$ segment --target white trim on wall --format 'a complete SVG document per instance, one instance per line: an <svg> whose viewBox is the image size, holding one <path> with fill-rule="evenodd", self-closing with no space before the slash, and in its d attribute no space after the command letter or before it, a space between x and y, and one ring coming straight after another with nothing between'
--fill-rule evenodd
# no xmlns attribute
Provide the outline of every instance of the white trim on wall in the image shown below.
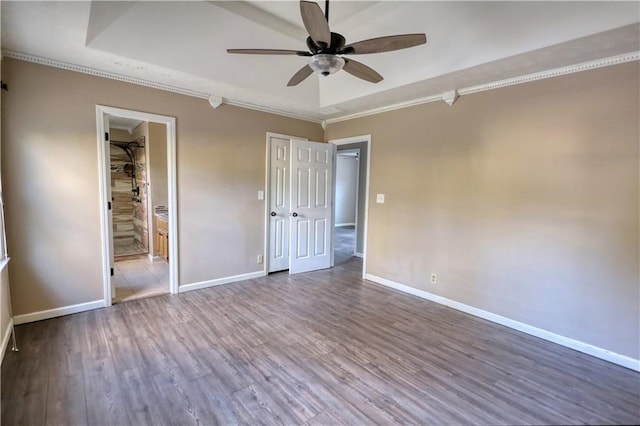
<svg viewBox="0 0 640 426"><path fill-rule="evenodd" d="M110 239L112 231L109 227L109 214L107 198L108 191L107 187L110 183L109 169L106 163L108 159L105 146L104 135L106 131L104 119L105 115L109 115L165 124L167 135L168 216L169 248L169 289L171 294L178 294L178 262L177 190L176 132L176 119L173 117L136 111L99 105L96 105L97 134L99 157L99 178L101 205L101 227L103 255L104 306L111 306L113 296L110 283L111 254Z"/></svg>
<svg viewBox="0 0 640 426"><path fill-rule="evenodd" d="M636 51L628 53L592 61L585 62L564 67L514 77L473 86L457 89L457 95L462 96L505 87L584 71L640 60L640 51ZM446 93L424 97L355 113L327 119L323 121L326 125L396 110L433 102L445 101L447 91Z"/></svg>
<svg viewBox="0 0 640 426"><path fill-rule="evenodd" d="M148 257L149 261L153 261L154 246L155 236L152 232L153 228L154 214L152 188L151 184L152 180L150 157L149 122L146 123L145 148L145 158L146 178L144 184L147 197L146 198L147 221Z"/></svg>
<svg viewBox="0 0 640 426"><path fill-rule="evenodd" d="M11 336L13 329L14 323L13 319L10 319L4 332L2 339L2 345L0 359L0 365L2 364L6 350L8 346Z"/></svg>
<svg viewBox="0 0 640 426"><path fill-rule="evenodd" d="M474 86L457 89L457 92L460 96L553 77L640 60L640 50L628 53L530 74L510 78ZM100 77L124 82L203 99L209 99L211 94L173 86L86 67L37 56L9 50L2 50L2 56L6 57ZM228 105L270 113L320 124L325 129L328 124L339 122L409 107L431 102L443 101L447 97L442 94L437 94L355 113L331 118L323 119L281 110L242 101L227 98L223 98L223 102Z"/></svg>
<svg viewBox="0 0 640 426"><path fill-rule="evenodd" d="M421 290L374 275L370 274L366 274L365 279L439 304L447 306L460 311L531 335L560 345L613 363L636 371L640 371L640 359L636 359L607 350L593 345L570 338L521 322L505 317L468 305Z"/></svg>
<svg viewBox="0 0 640 426"><path fill-rule="evenodd" d="M96 300L94 301L66 306L14 316L13 319L13 324L18 325L48 319L82 312L102 308L106 306L104 300Z"/></svg>
<svg viewBox="0 0 640 426"><path fill-rule="evenodd" d="M259 271L257 272L248 273L232 276L226 277L183 285L178 288L180 293L196 290L202 289L215 286L227 284L263 277L266 275L265 271Z"/></svg>
<svg viewBox="0 0 640 426"><path fill-rule="evenodd" d="M366 274L366 255L367 251L368 229L369 200L370 184L370 177L371 149L371 141L372 139L371 134L366 135L343 138L329 140L328 142L337 146L342 145L366 142L367 147L366 181L364 186L365 194L365 206L364 223L357 225L363 227L364 232L363 239L363 253L355 253L356 256L363 258L363 268L362 277L365 278ZM356 241L356 247L357 245L357 239Z"/></svg>
<svg viewBox="0 0 640 426"><path fill-rule="evenodd" d="M357 224L354 222L350 223L342 223L336 224L333 226L337 227L341 227L354 226Z"/></svg>
<svg viewBox="0 0 640 426"><path fill-rule="evenodd" d="M202 99L209 99L211 94L178 87L133 77L123 75L108 71L104 71L80 65L72 64L52 59L9 50L2 50L2 54L5 57L71 71L147 87ZM223 103L232 106L270 113L320 124L322 120L304 115L259 105L248 102L226 98L223 98Z"/></svg>

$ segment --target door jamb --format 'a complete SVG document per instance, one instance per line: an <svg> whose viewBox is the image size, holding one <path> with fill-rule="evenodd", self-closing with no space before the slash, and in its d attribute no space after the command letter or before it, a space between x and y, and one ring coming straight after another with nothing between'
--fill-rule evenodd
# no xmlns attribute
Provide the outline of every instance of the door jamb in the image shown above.
<svg viewBox="0 0 640 426"><path fill-rule="evenodd" d="M168 225L168 233L173 236L169 239L169 288L171 294L178 294L178 233L177 218L176 139L176 119L173 117L99 105L96 105L96 112L100 201L103 273L104 307L112 305L111 278L110 272L111 266L111 255L110 240L113 230L109 228L107 190L107 185L110 185L110 165L106 163L109 159L107 152L108 147L105 143L104 134L109 131L105 127L104 118L105 114L151 122L166 124L167 136L168 207L169 218Z"/></svg>
<svg viewBox="0 0 640 426"><path fill-rule="evenodd" d="M154 259L154 246L155 236L152 232L153 228L153 220L154 216L153 205L152 189L150 189L150 184L152 180L151 171L151 164L149 160L150 146L148 138L145 138L145 164L146 180L144 183L147 194L147 216L148 240L147 244L149 248L148 258L151 263ZM147 128L147 137L149 134L149 122L146 122Z"/></svg>
<svg viewBox="0 0 640 426"><path fill-rule="evenodd" d="M271 132L266 132L266 139L265 172L264 201L264 238L263 261L264 266L263 271L266 276L269 272L269 249L270 245L269 222L269 210L271 193L270 192L270 166L271 138L274 137L291 140L294 139L308 141L308 138L288 135Z"/></svg>
<svg viewBox="0 0 640 426"><path fill-rule="evenodd" d="M367 135L364 135L352 137L335 139L329 140L328 142L337 146L354 143L365 142L367 143L367 160L366 165L365 192L365 205L364 224L362 224L364 233L363 236L363 266L362 277L365 278L367 267L367 252L368 230L369 195L370 187L370 173L371 151L371 134ZM335 179L334 181L334 194L335 192ZM335 209L335 202L334 204L334 211Z"/></svg>

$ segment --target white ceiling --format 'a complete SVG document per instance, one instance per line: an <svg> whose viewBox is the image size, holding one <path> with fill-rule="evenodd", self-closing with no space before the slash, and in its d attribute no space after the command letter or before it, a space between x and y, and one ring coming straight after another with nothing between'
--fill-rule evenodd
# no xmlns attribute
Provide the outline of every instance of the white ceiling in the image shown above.
<svg viewBox="0 0 640 426"><path fill-rule="evenodd" d="M516 2L332 1L330 9L331 30L345 35L347 43L386 35L425 32L428 44L400 51L353 57L378 71L385 79L379 84L368 83L343 72L325 78L314 74L296 87L285 87L289 78L306 63L307 58L292 56L232 55L226 53L226 48L265 48L306 50L304 41L306 34L302 25L297 1L90 2L17 2L2 0L2 48L5 54L21 53L162 84L202 94L219 96L234 102L254 105L316 120L330 119L438 94L443 92L632 52L640 50L640 2Z"/></svg>
<svg viewBox="0 0 640 426"><path fill-rule="evenodd" d="M109 115L109 129L117 129L126 131L131 135L135 129L142 123L142 121L135 119L128 118Z"/></svg>

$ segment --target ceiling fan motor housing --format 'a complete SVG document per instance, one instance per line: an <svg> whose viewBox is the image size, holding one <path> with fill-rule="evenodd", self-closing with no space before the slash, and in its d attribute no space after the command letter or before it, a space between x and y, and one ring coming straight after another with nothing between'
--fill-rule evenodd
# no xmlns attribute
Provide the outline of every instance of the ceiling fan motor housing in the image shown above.
<svg viewBox="0 0 640 426"><path fill-rule="evenodd" d="M345 46L346 41L343 35L337 33L331 32L331 42L329 46L322 42L316 43L311 37L307 37L306 42L307 46L311 53L316 54L340 54L345 53L340 50Z"/></svg>

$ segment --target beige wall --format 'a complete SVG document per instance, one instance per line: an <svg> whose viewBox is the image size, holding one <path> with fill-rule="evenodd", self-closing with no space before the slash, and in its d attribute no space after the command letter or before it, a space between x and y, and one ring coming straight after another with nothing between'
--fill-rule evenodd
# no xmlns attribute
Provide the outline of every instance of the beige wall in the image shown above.
<svg viewBox="0 0 640 426"><path fill-rule="evenodd" d="M10 274L14 316L23 314L102 299L100 215L95 105L99 104L177 117L177 164L180 285L263 270L263 265L256 264L256 255L263 252L264 202L257 200L257 191L264 188L265 164L265 140L267 131L321 139L323 135L321 125L224 105L214 111L205 100L15 60L3 59L2 78L12 88L2 96L2 170L6 196L9 246L12 256Z"/></svg>
<svg viewBox="0 0 640 426"><path fill-rule="evenodd" d="M148 149L149 155L148 159L149 171L149 178L151 190L151 211L154 212L154 207L159 205L168 206L168 178L166 125L159 123L148 123ZM152 253L157 256L158 252L156 233L156 223L155 218L151 221L152 249Z"/></svg>
<svg viewBox="0 0 640 426"><path fill-rule="evenodd" d="M162 205L167 206L168 202L167 151L166 125L159 123L149 123L149 158L150 178L152 179L151 188L152 199L154 205Z"/></svg>
<svg viewBox="0 0 640 426"><path fill-rule="evenodd" d="M453 107L434 103L330 125L324 135L325 140L372 133L367 268L370 273L635 358L640 357L639 258L639 63L630 63L462 97ZM95 104L101 104L177 117L180 285L262 270L254 261L263 248L263 204L255 195L264 185L265 132L269 131L321 139L323 130L316 124L223 105L214 111L208 101L4 58L1 77L12 89L2 95L2 168L6 200L14 315L102 299L100 234ZM386 193L386 204L375 204L375 193ZM428 277L431 272L439 273L439 284L430 285Z"/></svg>
<svg viewBox="0 0 640 426"><path fill-rule="evenodd" d="M330 125L325 134L326 140L372 133L367 268L369 273L628 356L640 359L639 228L639 62L634 62L461 97L451 108L442 101ZM386 204L375 204L375 193L385 193ZM428 274L438 273L439 283L431 286Z"/></svg>

